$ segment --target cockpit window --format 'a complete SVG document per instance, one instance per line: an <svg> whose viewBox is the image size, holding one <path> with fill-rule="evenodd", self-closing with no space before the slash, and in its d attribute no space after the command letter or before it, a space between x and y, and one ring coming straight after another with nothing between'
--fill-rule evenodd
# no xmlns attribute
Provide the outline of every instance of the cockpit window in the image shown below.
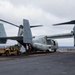
<svg viewBox="0 0 75 75"><path fill-rule="evenodd" d="M51 40L47 40L47 44L50 45L52 45L52 41Z"/></svg>

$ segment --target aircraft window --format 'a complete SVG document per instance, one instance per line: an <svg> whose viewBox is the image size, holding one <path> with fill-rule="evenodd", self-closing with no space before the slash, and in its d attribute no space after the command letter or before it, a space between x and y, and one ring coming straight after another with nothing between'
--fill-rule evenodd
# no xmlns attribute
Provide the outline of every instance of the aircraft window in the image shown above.
<svg viewBox="0 0 75 75"><path fill-rule="evenodd" d="M51 40L47 40L47 44L51 45L52 44Z"/></svg>

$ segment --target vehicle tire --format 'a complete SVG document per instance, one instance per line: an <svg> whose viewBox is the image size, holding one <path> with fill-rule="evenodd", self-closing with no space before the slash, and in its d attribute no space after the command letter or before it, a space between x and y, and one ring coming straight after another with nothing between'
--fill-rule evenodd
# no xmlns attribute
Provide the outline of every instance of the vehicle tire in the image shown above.
<svg viewBox="0 0 75 75"><path fill-rule="evenodd" d="M19 51L17 51L17 55L21 55L21 52Z"/></svg>
<svg viewBox="0 0 75 75"><path fill-rule="evenodd" d="M5 52L6 56L9 56L10 55L9 51L7 51Z"/></svg>
<svg viewBox="0 0 75 75"><path fill-rule="evenodd" d="M0 54L1 57L3 55L1 54Z"/></svg>

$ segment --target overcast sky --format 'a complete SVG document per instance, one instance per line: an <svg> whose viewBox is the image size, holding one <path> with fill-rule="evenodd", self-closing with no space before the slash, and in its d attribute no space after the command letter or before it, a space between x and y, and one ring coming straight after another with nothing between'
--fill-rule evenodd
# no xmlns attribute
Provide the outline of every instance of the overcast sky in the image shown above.
<svg viewBox="0 0 75 75"><path fill-rule="evenodd" d="M35 35L52 35L56 34L69 33L72 31L73 27L74 26L61 26L53 27L52 24L63 22L73 20L75 19L75 0L0 0L0 18L19 25L23 23L23 19L28 19L30 23L30 25L42 24L44 26L40 28L30 29L32 30L32 34ZM18 28L8 25L10 24L3 23L7 34L7 36L13 36L17 35L18 29ZM69 38L71 39L62 39L58 40L56 39L58 42L60 46L73 46L73 38ZM11 45L16 43L18 42L12 41L8 41L7 44Z"/></svg>

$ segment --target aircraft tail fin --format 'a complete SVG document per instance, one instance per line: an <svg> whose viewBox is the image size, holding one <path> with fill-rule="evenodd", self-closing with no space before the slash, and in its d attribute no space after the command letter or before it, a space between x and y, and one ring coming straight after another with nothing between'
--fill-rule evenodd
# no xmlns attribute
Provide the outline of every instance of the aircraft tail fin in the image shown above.
<svg viewBox="0 0 75 75"><path fill-rule="evenodd" d="M30 27L29 22L27 19L23 19L23 27L24 27L23 31L24 29L23 34L23 42L26 43L32 43L32 35Z"/></svg>
<svg viewBox="0 0 75 75"><path fill-rule="evenodd" d="M6 37L7 36L5 30L5 29L2 23L0 23L0 37ZM6 39L0 39L0 44L4 44L8 41Z"/></svg>

